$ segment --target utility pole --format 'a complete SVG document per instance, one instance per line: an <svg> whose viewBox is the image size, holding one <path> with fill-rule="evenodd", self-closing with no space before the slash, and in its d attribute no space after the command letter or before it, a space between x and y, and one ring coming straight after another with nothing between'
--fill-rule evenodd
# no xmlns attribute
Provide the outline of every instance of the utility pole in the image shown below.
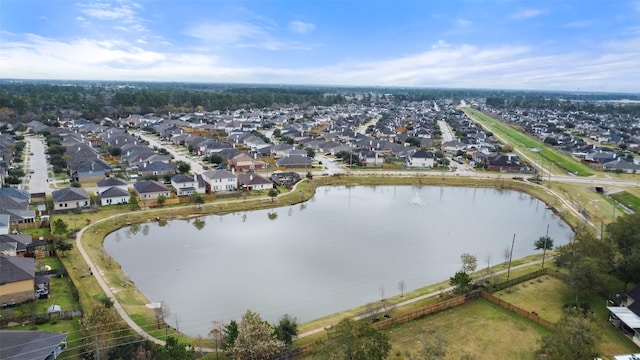
<svg viewBox="0 0 640 360"><path fill-rule="evenodd" d="M508 282L510 277L510 271L512 260L513 251L515 240L516 235L515 232L513 236L512 245L510 251L509 261L508 268L507 277L506 281Z"/></svg>
<svg viewBox="0 0 640 360"><path fill-rule="evenodd" d="M543 254L542 265L542 270L544 270L545 257L548 245L548 241L549 239L548 235L549 229L549 225L548 223L547 228L545 238Z"/></svg>

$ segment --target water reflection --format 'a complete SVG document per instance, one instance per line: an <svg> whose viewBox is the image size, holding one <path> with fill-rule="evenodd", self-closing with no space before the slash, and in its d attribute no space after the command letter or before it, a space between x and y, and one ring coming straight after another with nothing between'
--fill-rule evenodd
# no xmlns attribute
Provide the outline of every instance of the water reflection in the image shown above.
<svg viewBox="0 0 640 360"><path fill-rule="evenodd" d="M557 245L568 244L572 231L541 203L514 191L464 188L399 186L398 187L326 187L318 191L313 202L299 203L299 209L269 209L223 215L205 216L190 221L176 220L162 226L160 221L148 223L148 231L139 232L139 224L121 230L129 239L123 239L117 230L105 239L104 246L151 302L165 301L180 318L182 331L190 335L206 335L212 321L238 320L247 308L259 312L267 321L274 322L285 313L295 316L302 322L380 299L380 289L384 288L386 297L392 297L399 281L405 281L409 290L448 279L460 266L460 253L474 254L482 263L500 262L510 250L513 233L518 234L513 251L514 259L534 253L533 242L543 235L550 223L549 234ZM216 220L220 223L214 231L199 231L197 224ZM411 206L410 202L418 195L424 206ZM284 210L289 216L277 216Z"/></svg>

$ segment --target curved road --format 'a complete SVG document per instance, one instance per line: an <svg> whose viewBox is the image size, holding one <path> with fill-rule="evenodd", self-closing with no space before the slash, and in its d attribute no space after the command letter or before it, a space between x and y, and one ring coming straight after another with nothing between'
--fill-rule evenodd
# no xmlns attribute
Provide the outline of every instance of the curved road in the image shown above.
<svg viewBox="0 0 640 360"><path fill-rule="evenodd" d="M81 239L85 230L96 224L112 219L118 215L101 219L81 229L76 236L76 246L105 294L113 301L114 307L125 322L142 337L157 344L164 345L165 342L150 335L132 320L115 297L113 292L104 278L101 270L93 262L83 247ZM364 176L371 175L432 176L460 176L460 172L427 172L405 171L358 171L351 174ZM634 185L628 181L605 179L558 176L551 175L549 178L555 181L563 181L592 184L617 185ZM596 226L583 216L579 210L575 209L574 205L560 194L542 185L535 184L551 194L561 202L571 211L596 229ZM344 173L344 169L340 168L328 158L321 155L317 157L327 166L326 170L316 172L317 176L328 171L335 174ZM173 149L169 149L176 159L186 161L192 165L192 170L202 172L202 168L200 164L178 153ZM492 178L499 179L503 177L511 177L511 174L472 173L464 175L480 178ZM398 307L440 294L441 290L403 301L393 307ZM299 337L307 336L324 331L325 327L301 333ZM154 145L163 146L155 140L145 136L140 136ZM217 349L199 348L195 350L203 352L215 352ZM537 261L513 267L513 269L527 266L541 262ZM171 209L154 209L143 211L171 211ZM442 290L447 292L450 288ZM39 139L34 139L36 144ZM31 147L35 144L30 142ZM190 205L196 207L201 205ZM497 272L502 273L507 270Z"/></svg>

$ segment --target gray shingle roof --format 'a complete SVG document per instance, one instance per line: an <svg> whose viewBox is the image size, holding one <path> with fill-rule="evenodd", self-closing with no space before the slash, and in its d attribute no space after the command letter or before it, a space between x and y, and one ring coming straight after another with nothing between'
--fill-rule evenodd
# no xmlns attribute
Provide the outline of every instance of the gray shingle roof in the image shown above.
<svg viewBox="0 0 640 360"><path fill-rule="evenodd" d="M0 284L9 283L32 279L35 277L34 258L19 257L0 255Z"/></svg>
<svg viewBox="0 0 640 360"><path fill-rule="evenodd" d="M52 191L52 197L54 202L61 202L83 200L88 200L89 196L87 192L82 188L69 187L60 190Z"/></svg>
<svg viewBox="0 0 640 360"><path fill-rule="evenodd" d="M25 360L36 360L45 359L66 339L67 335L48 332L32 331L0 330L0 359Z"/></svg>

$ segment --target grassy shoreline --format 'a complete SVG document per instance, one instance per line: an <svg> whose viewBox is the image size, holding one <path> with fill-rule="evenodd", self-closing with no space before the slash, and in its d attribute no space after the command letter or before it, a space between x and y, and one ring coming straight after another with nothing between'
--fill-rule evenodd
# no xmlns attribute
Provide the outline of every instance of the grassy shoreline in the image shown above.
<svg viewBox="0 0 640 360"><path fill-rule="evenodd" d="M67 222L82 219L85 230L81 239L83 247L94 262L119 302L134 321L153 336L164 339L165 329L157 330L155 313L144 305L150 302L130 281L118 263L107 255L102 246L105 237L112 232L127 225L138 225L153 221L167 221L183 218L196 218L200 216L225 214L250 210L276 208L304 202L313 197L317 188L324 186L377 186L396 185L419 186L451 186L492 188L521 191L541 200L575 230L584 225L583 220L571 211L546 187L520 180L515 180L509 177L485 179L466 177L435 176L436 174L414 175L381 175L360 175L317 177L303 181L293 190L272 199L264 194L255 195L232 200L224 199L212 201L202 205L181 205L129 212L126 208L106 209L97 212L77 215L55 215ZM74 249L62 260L79 292L82 306L85 310L91 309L105 295L95 278L90 275L89 270L78 249ZM356 308L300 325L301 332L328 325L345 316L355 315L362 309ZM404 298L392 300L398 302L430 292L444 285L433 284L406 294ZM180 334L180 341L202 344L204 340L189 338ZM176 336L174 331L168 334Z"/></svg>

